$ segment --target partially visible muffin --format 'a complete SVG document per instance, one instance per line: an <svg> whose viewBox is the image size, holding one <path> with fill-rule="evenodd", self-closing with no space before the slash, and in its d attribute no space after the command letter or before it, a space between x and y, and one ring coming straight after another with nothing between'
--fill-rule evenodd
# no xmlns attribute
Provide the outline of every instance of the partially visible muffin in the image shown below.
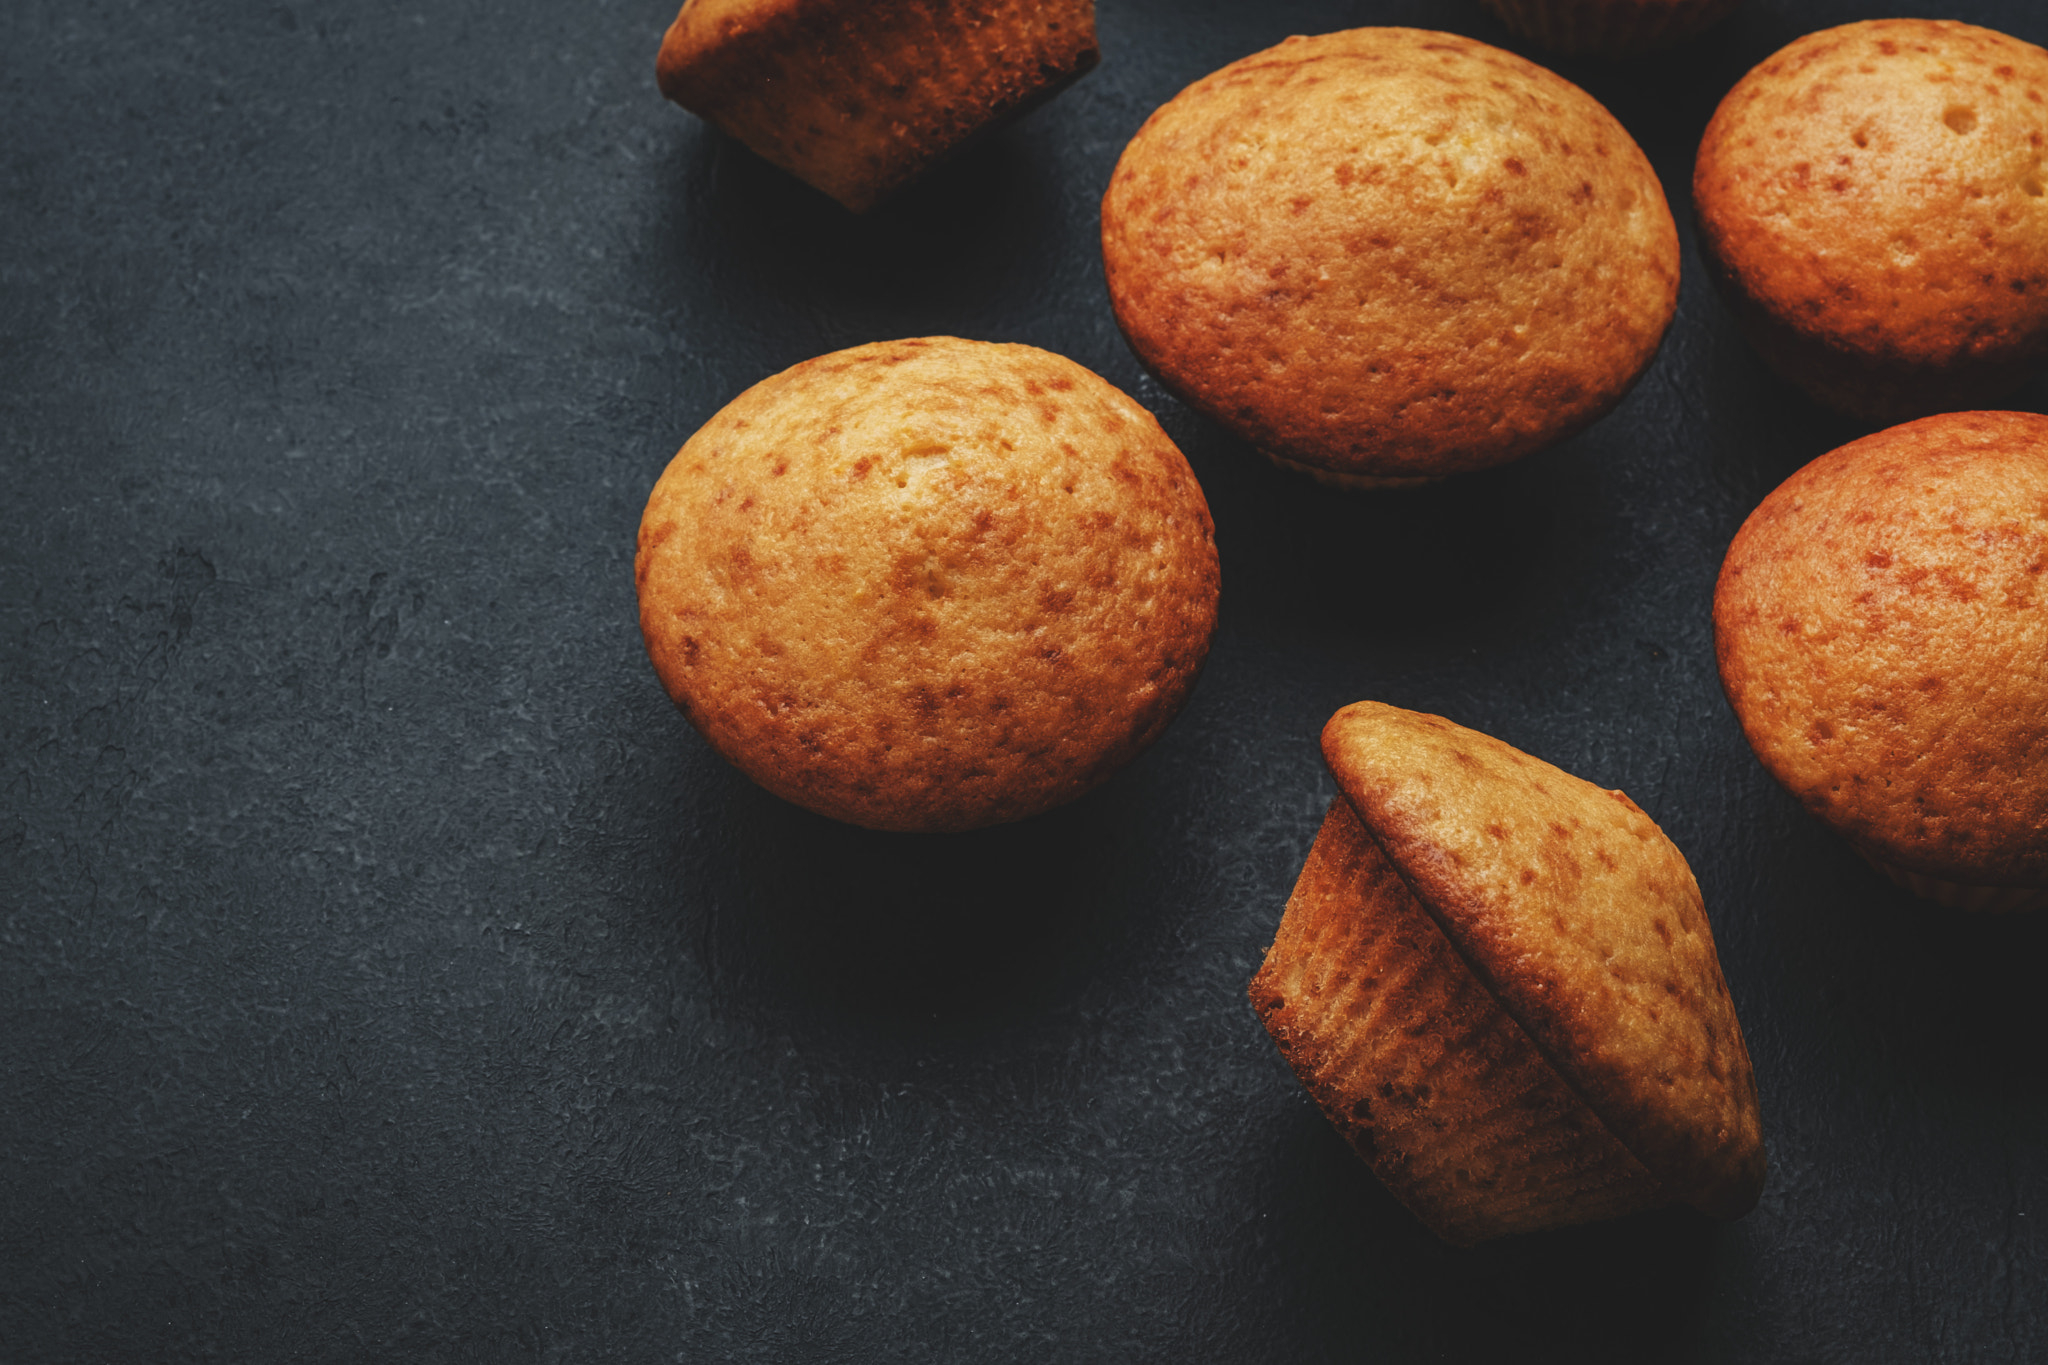
<svg viewBox="0 0 2048 1365"><path fill-rule="evenodd" d="M1092 0L739 0L686 0L661 46L657 75L663 93L854 211L863 211L977 135L1053 96L1098 63Z"/></svg>
<svg viewBox="0 0 2048 1365"><path fill-rule="evenodd" d="M1596 101L1558 76L1509 53L1453 35L1401 28L1373 28L1291 39L1197 81L1152 115L1122 154L1102 206L1103 255L1116 318L1137 355L1176 395L1280 462L1352 485L1423 480L1508 462L1582 429L1616 405L1650 361L1674 312L1680 264L1676 232L1654 171L1627 133Z"/></svg>
<svg viewBox="0 0 2048 1365"><path fill-rule="evenodd" d="M1253 1005L1304 1087L1390 1190L1442 1238L1461 1244L1684 1202L1720 1218L1739 1217L1756 1203L1765 1169L1754 1077L1697 886L1682 855L1636 805L1487 736L1433 716L1367 702L1340 710L1323 731L1323 751L1340 787L1250 994Z"/></svg>
<svg viewBox="0 0 2048 1365"><path fill-rule="evenodd" d="M1517 34L1560 54L1618 59L1642 56L1679 43L1702 32L1733 13L1740 0L1482 0L1483 4Z"/></svg>
<svg viewBox="0 0 2048 1365"><path fill-rule="evenodd" d="M1972 412L1937 416L1888 429L1822 456L1787 479L1749 516L1728 551L1716 589L1714 620L1721 681L1747 737L1767 771L1887 875L1942 904L1990 910L2048 907L2048 417L2026 413Z"/></svg>
<svg viewBox="0 0 2048 1365"><path fill-rule="evenodd" d="M1803 36L1754 69L1722 101L1701 144L1693 179L1703 251L1750 340L1770 366L1825 405L1862 419L1885 422L1992 403L2035 373L2048 343L2048 50L2000 33L1951 21L1896 19L1856 23Z"/></svg>
<svg viewBox="0 0 2048 1365"><path fill-rule="evenodd" d="M684 445L654 488L641 523L635 567L643 635L663 686L715 748L768 790L822 814L881 830L958 830L1018 819L1083 794L1151 744L1181 707L1205 657L1216 614L1219 578L1210 512L1187 462L1147 411L1084 367L1040 349L939 337L865 345L811 360L755 385L714 416Z"/></svg>

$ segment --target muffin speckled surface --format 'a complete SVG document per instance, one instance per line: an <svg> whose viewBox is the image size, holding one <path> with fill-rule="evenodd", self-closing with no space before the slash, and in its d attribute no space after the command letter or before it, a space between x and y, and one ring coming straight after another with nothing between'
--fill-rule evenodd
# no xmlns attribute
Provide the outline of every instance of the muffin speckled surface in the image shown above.
<svg viewBox="0 0 2048 1365"><path fill-rule="evenodd" d="M1214 625L1219 580L1210 513L1186 461L1146 410L1081 365L1029 346L933 338L866 345L811 360L755 385L714 416L683 447L653 490L641 526L635 567L643 635L664 687L713 746L765 788L812 810L860 825L895 830L961 829L1019 819L1084 793L1132 758L1165 728L1194 684Z"/></svg>
<svg viewBox="0 0 2048 1365"><path fill-rule="evenodd" d="M2014 909L2048 906L2048 416L1975 411L1932 417L1880 432L1816 459L1775 490L1746 521L1726 556L1715 599L1716 642L1723 685L1753 749L1774 777L1875 864L1922 895L1965 908Z"/></svg>
<svg viewBox="0 0 2048 1365"><path fill-rule="evenodd" d="M1991 403L2031 375L2048 348L2048 51L1997 32L1949 21L1899 19L1855 23L1802 37L1751 71L1723 100L1702 141L1693 181L1703 249L1749 338L1770 366L1829 407L1882 422Z"/></svg>
<svg viewBox="0 0 2048 1365"><path fill-rule="evenodd" d="M1652 358L1675 308L1679 268L1676 232L1655 174L1628 134L1596 101L1558 76L1513 55L1456 35L1382 27L1291 39L1201 79L1153 114L1123 153L1103 203L1103 257L1118 322L1140 358L1183 399L1278 460L1346 480L1432 478L1510 461L1582 429L1616 404Z"/></svg>
<svg viewBox="0 0 2048 1365"><path fill-rule="evenodd" d="M1755 1204L1765 1170L1754 1078L1696 883L1682 855L1636 805L1498 741L1440 718L1368 702L1344 708L1323 731L1323 750L1340 788L1250 994L1255 1008L1304 1086L1390 1189L1444 1239L1464 1243L1683 1202L1719 1217L1738 1217Z"/></svg>
<svg viewBox="0 0 2048 1365"><path fill-rule="evenodd" d="M1092 0L889 0L687 0L666 35L658 60L658 81L666 97L714 123L756 152L857 211L866 209L978 134L1050 97L1098 63Z"/></svg>

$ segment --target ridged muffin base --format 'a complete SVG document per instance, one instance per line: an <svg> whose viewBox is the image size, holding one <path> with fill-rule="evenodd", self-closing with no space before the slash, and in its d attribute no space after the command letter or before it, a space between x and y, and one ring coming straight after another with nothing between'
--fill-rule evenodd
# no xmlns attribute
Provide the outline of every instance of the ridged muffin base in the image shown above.
<svg viewBox="0 0 2048 1365"><path fill-rule="evenodd" d="M1347 802L1339 797L1329 811L1250 995L1256 1011L1304 1087L1390 1190L1440 1237L1459 1246L1514 1233L1614 1217L1672 1202L1672 1194L1611 1132L1545 1059L1527 1034L1480 982L1373 841Z"/></svg>

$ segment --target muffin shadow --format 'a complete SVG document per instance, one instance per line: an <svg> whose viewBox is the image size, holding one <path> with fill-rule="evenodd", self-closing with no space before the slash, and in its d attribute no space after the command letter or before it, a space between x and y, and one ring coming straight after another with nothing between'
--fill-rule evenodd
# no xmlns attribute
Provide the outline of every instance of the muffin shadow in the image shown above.
<svg viewBox="0 0 2048 1365"><path fill-rule="evenodd" d="M698 124L676 136L653 219L650 280L656 299L670 314L701 320L757 319L742 335L725 338L746 348L752 337L806 338L801 352L767 358L776 369L815 353L869 340L932 334L975 335L997 331L1049 293L1063 214L1056 167L1045 149L1014 127L992 133L868 213L856 215L712 128Z"/></svg>
<svg viewBox="0 0 2048 1365"><path fill-rule="evenodd" d="M1312 1107L1305 1105L1284 1138L1275 1165L1284 1175L1276 1196L1274 1241L1297 1262L1281 1277L1297 1300L1289 1308L1315 1325L1306 1330L1324 1342L1361 1341L1384 1335L1389 1321L1404 1322L1415 1336L1407 1345L1420 1358L1460 1361L1653 1361L1682 1355L1714 1288L1717 1244L1730 1233L1702 1215L1678 1206L1611 1221L1505 1238L1462 1251L1437 1240L1375 1180L1368 1168Z"/></svg>
<svg viewBox="0 0 2048 1365"><path fill-rule="evenodd" d="M712 846L722 850L699 941L704 967L721 990L746 1004L897 1036L956 1037L986 1034L1052 1007L1089 980L1129 928L1123 801L1105 790L1027 820L959 834L888 834L836 822L786 803L732 773Z"/></svg>
<svg viewBox="0 0 2048 1365"><path fill-rule="evenodd" d="M1736 524L1785 478L1824 453L1881 429L1879 425L1846 417L1820 406L1769 369L1741 335L1738 325L1719 295L1709 289L1704 302L1710 313L1694 382L1709 439L1703 443L1712 474L1742 510ZM1696 254L1688 262L1705 273Z"/></svg>
<svg viewBox="0 0 2048 1365"><path fill-rule="evenodd" d="M1592 526L1613 514L1598 477L1583 458L1591 440L1583 438L1499 469L1467 474L1420 488L1356 493L1331 489L1272 464L1222 432L1202 433L1182 443L1209 493L1225 563L1225 616L1325 634L1333 625L1385 639L1459 635L1480 622L1540 633L1576 592L1627 577L1625 565L1604 574L1587 556L1604 541Z"/></svg>
<svg viewBox="0 0 2048 1365"><path fill-rule="evenodd" d="M1796 28L1743 5L1734 15L1694 38L1660 51L1625 60L1560 56L1514 36L1502 25L1480 36L1553 69L1594 96L1620 120L1656 165L1675 214L1689 204L1693 158L1709 119L1727 91L1761 59L1797 34Z"/></svg>
<svg viewBox="0 0 2048 1365"><path fill-rule="evenodd" d="M2048 915L2039 912L1989 913L1953 909L1929 903L1894 885L1829 834L1837 890L1820 911L1805 916L1797 952L1812 959L1806 976L1826 983L1821 1007L1840 1032L1845 1064L1869 1066L1877 1054L1932 1089L1956 1098L1980 1099L1994 1110L2048 1096L2048 1020L2037 1007L2038 964L2048 952Z"/></svg>

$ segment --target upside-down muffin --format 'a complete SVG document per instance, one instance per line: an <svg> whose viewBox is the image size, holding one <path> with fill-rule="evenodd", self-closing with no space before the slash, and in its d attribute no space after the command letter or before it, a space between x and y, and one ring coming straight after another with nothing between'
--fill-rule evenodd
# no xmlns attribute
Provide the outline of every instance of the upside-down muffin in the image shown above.
<svg viewBox="0 0 2048 1365"><path fill-rule="evenodd" d="M1297 1078L1383 1182L1441 1238L1461 1244L1684 1202L1719 1218L1739 1217L1755 1205L1766 1169L1753 1072L1696 883L1683 856L1634 803L1447 719L1368 702L1340 710L1323 732L1323 752L1340 786L1249 995Z"/></svg>
<svg viewBox="0 0 2048 1365"><path fill-rule="evenodd" d="M763 157L857 211L863 211L982 132L1050 98L1098 63L1092 0L687 0L666 35L658 58L658 84L668 98L713 123Z"/></svg>

